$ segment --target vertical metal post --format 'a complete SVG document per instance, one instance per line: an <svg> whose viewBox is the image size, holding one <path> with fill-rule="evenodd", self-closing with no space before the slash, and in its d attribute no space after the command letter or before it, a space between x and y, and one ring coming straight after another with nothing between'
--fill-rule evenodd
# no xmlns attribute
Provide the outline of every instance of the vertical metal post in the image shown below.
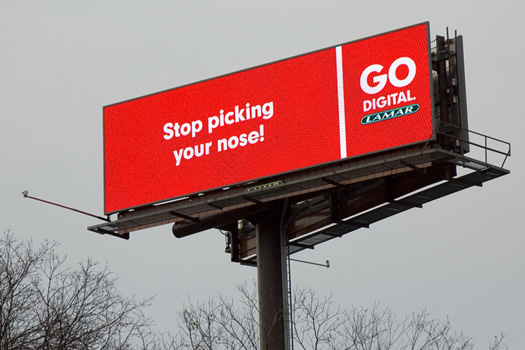
<svg viewBox="0 0 525 350"><path fill-rule="evenodd" d="M260 340L261 350L289 350L288 327L288 313L287 282L286 251L285 247L286 237L281 227L280 209L282 208L282 203L278 202L274 205L275 210L271 210L257 218L256 227L257 253L258 292L259 302Z"/></svg>

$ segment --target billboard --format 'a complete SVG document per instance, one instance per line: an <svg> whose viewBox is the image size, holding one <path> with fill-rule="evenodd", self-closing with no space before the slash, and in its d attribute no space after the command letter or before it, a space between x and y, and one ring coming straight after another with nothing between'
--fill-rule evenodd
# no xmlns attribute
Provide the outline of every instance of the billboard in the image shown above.
<svg viewBox="0 0 525 350"><path fill-rule="evenodd" d="M104 142L105 210L107 214L265 177L334 162L361 155L425 141L433 136L429 27L427 22L377 36L325 49L265 65L104 107Z"/></svg>

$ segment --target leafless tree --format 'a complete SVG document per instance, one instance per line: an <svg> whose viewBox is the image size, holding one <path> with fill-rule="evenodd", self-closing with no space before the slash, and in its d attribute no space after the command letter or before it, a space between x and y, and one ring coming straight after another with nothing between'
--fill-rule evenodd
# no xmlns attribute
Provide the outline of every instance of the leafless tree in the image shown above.
<svg viewBox="0 0 525 350"><path fill-rule="evenodd" d="M149 304L150 300L138 300L121 296L116 287L116 276L106 267L101 267L89 259L75 268L66 266L66 260L56 252L56 243L44 242L36 249L32 241L22 242L18 241L11 232L6 232L0 239L0 350L33 349L130 349L134 343L144 340L143 332L149 329L151 323L145 316L142 310Z"/></svg>
<svg viewBox="0 0 525 350"><path fill-rule="evenodd" d="M489 345L489 350L504 350L508 349L507 345L503 343L505 335L502 332L498 337L498 335L494 337L494 339Z"/></svg>
<svg viewBox="0 0 525 350"><path fill-rule="evenodd" d="M462 332L455 332L448 318L444 321L432 319L427 311L417 312L399 319L390 308L381 308L377 305L371 308L356 308L344 309L334 306L332 296L318 297L312 288L296 288L292 297L293 345L295 349L333 350L337 349L358 350L469 350L474 348L474 342ZM212 298L206 303L188 305L179 313L180 327L179 339L183 339L181 349L259 349L257 297L256 287L251 291L245 286L239 287L241 295L238 308L233 301L220 296ZM503 342L504 336L499 334L489 346L489 350L502 350L506 348Z"/></svg>
<svg viewBox="0 0 525 350"><path fill-rule="evenodd" d="M343 314L338 306L334 310L332 296L318 297L313 289L309 288L296 288L293 294L292 303L292 327L294 342L297 348L304 349L319 349L326 348L331 349L335 348L337 337L337 332L342 322L342 318Z"/></svg>
<svg viewBox="0 0 525 350"><path fill-rule="evenodd" d="M45 242L37 247L30 241L20 242L8 231L0 239L0 350L125 349L164 350L238 350L255 350L259 348L259 315L256 286L239 286L240 296L238 301L219 295L201 303L186 305L178 314L178 325L173 334L155 332L149 319L144 315L143 310L151 301L121 296L116 288L116 276L105 267L88 260L75 267L67 266L65 257L56 253L56 243ZM312 288L296 288L293 293L291 312L293 343L295 349L333 350L337 349L358 350L469 350L474 348L473 340L461 333L454 332L449 320L435 320L425 311L398 318L391 309L380 307L343 309L334 305L332 296L319 297ZM501 333L489 345L489 350L506 350Z"/></svg>
<svg viewBox="0 0 525 350"><path fill-rule="evenodd" d="M179 332L178 336L184 349L258 349L259 343L259 333L258 310L256 289L248 290L247 286L239 287L241 308L237 308L233 300L224 297L220 295L204 303L190 304L184 307L182 311L178 312L179 320Z"/></svg>
<svg viewBox="0 0 525 350"><path fill-rule="evenodd" d="M474 344L471 339L462 333L457 333L452 330L449 320L443 321L431 319L429 314L425 311L413 314L402 319L398 320L395 314L389 309L379 309L376 305L373 309L355 308L344 312L344 319L338 332L345 349L358 349L362 350L375 349L450 349L464 350L473 348Z"/></svg>

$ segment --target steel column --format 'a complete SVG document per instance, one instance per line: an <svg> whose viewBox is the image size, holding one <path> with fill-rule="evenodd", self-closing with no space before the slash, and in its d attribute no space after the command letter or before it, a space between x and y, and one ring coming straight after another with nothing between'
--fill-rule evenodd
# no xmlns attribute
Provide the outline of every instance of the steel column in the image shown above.
<svg viewBox="0 0 525 350"><path fill-rule="evenodd" d="M283 208L277 203L272 210L258 217L256 224L257 254L258 292L259 300L260 342L261 350L285 350L289 348L288 319L287 276L286 253L286 237L281 227L281 213L278 209Z"/></svg>

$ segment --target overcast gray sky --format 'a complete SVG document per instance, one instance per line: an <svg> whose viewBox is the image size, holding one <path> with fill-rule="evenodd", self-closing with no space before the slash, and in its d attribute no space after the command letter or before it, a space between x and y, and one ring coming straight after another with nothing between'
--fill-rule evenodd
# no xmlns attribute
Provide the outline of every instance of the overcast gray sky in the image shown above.
<svg viewBox="0 0 525 350"><path fill-rule="evenodd" d="M103 208L102 106L120 101L429 20L432 36L446 34L446 26L464 36L470 129L512 142L513 155L507 164L512 174L402 214L294 257L317 262L331 260L331 269L293 263L293 283L313 287L321 294L332 292L336 301L345 306L372 306L376 301L401 315L426 308L434 318L450 317L454 328L469 334L482 349L496 333L507 332L507 344L516 349L525 348L525 243L523 205L524 138L523 97L525 90L523 67L525 59L523 15L525 3L519 0L495 1L83 1L0 1L0 230L11 228L20 239L61 241L60 251L68 254L72 263L91 257L110 266L121 278L122 291L142 297L157 295L150 312L161 331L175 327L174 311L189 301L205 300L218 292L234 296L235 285L256 278L256 269L230 263L221 234L213 230L179 240L173 237L169 225L134 233L129 241L103 236L85 230L97 220L22 198L22 191L28 189L32 195L101 215Z"/></svg>

